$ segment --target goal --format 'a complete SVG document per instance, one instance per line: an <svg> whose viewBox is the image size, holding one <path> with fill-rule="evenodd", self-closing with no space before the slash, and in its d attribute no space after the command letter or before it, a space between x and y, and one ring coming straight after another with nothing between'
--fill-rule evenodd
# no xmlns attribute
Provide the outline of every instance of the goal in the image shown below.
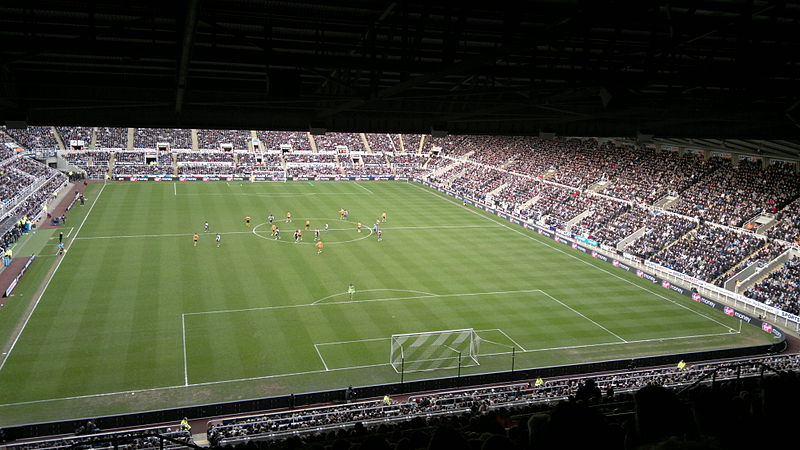
<svg viewBox="0 0 800 450"><path fill-rule="evenodd" d="M391 336L390 363L397 373L405 373L475 366L479 365L478 357L480 339L473 328L465 329L435 331L415 333L397 334Z"/></svg>

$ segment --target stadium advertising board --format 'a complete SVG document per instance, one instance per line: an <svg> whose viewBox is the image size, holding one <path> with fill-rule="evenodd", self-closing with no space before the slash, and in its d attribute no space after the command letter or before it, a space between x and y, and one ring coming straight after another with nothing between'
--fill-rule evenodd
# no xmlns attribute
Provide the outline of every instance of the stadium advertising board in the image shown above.
<svg viewBox="0 0 800 450"><path fill-rule="evenodd" d="M9 286L4 293L4 297L8 297L12 292L31 264L35 260L35 255L31 255L22 268L20 272L12 281Z"/></svg>

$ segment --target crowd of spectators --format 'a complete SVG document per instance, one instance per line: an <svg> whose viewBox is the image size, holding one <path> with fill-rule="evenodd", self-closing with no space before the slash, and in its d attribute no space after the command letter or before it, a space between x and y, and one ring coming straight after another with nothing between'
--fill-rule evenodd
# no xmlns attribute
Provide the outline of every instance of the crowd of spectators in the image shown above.
<svg viewBox="0 0 800 450"><path fill-rule="evenodd" d="M86 166L81 168L86 172L86 177L92 179L104 179L108 172L108 166Z"/></svg>
<svg viewBox="0 0 800 450"><path fill-rule="evenodd" d="M165 426L142 428L133 430L105 432L97 427L92 420L88 420L86 425L81 426L76 432L75 436L64 437L6 445L7 449L21 450L26 449L108 449L125 448L129 449L150 448L185 448L183 444L191 442L191 432L177 427L169 427ZM172 440L160 439L159 435L173 439Z"/></svg>
<svg viewBox="0 0 800 450"><path fill-rule="evenodd" d="M25 172L18 170L13 160L5 162L0 170L0 199L4 205L8 206L14 198L36 182L36 178Z"/></svg>
<svg viewBox="0 0 800 450"><path fill-rule="evenodd" d="M234 150L248 150L248 142L251 138L251 133L247 130L226 130L198 129L197 134L198 146L200 150L220 150L222 144L231 144Z"/></svg>
<svg viewBox="0 0 800 450"><path fill-rule="evenodd" d="M311 147L308 132L267 131L257 131L256 134L262 145L264 150L270 151L275 150L280 150L281 145L290 145L293 151L311 151Z"/></svg>
<svg viewBox="0 0 800 450"><path fill-rule="evenodd" d="M140 151L134 151L130 152L126 151L122 151L120 152L116 152L114 158L114 165L145 165L145 160L146 152Z"/></svg>
<svg viewBox="0 0 800 450"><path fill-rule="evenodd" d="M203 162L207 163L211 162L216 163L227 163L231 166L234 161L234 157L232 153L228 152L175 152L176 160L179 166L183 163L192 163Z"/></svg>
<svg viewBox="0 0 800 450"><path fill-rule="evenodd" d="M7 128L6 132L10 136L26 150L58 150L59 146L52 127L33 126L22 129Z"/></svg>
<svg viewBox="0 0 800 450"><path fill-rule="evenodd" d="M650 218L654 217L653 213L646 209L636 206L631 206L623 212L605 223L605 225L592 231L589 237L601 243L611 246L615 246L621 241L643 227Z"/></svg>
<svg viewBox="0 0 800 450"><path fill-rule="evenodd" d="M307 448L327 442L334 448L353 448L350 441L361 442L361 448L387 449L391 447L404 449L487 448L547 449L582 448L737 448L742 439L749 440L744 449L759 443L760 436L745 438L723 426L751 426L763 423L774 424L775 418L790 411L798 399L796 386L799 381L800 357L791 354L738 361L699 363L682 368L660 368L547 380L542 383L521 383L420 395L399 401L368 401L287 411L209 422L208 438L212 446L227 446L245 442L255 448ZM648 447L666 441L672 446ZM784 417L780 422L789 425L792 417Z"/></svg>
<svg viewBox="0 0 800 450"><path fill-rule="evenodd" d="M70 149L70 141L84 141L84 148L88 148L92 143L92 138L94 131L94 127L56 127L56 129L59 134L66 149Z"/></svg>
<svg viewBox="0 0 800 450"><path fill-rule="evenodd" d="M342 176L342 171L336 166L328 164L304 164L300 166L293 166L287 167L287 176L292 177L310 177L325 176L329 177Z"/></svg>
<svg viewBox="0 0 800 450"><path fill-rule="evenodd" d="M794 256L787 261L781 268L771 273L744 293L745 296L796 315L800 315L800 288L797 283L800 278L800 258Z"/></svg>
<svg viewBox="0 0 800 450"><path fill-rule="evenodd" d="M773 239L780 239L800 245L800 197L781 211L775 218L780 221L766 232L767 236Z"/></svg>
<svg viewBox="0 0 800 450"><path fill-rule="evenodd" d="M586 202L586 209L590 213L572 226L571 232L585 237L594 237L596 233L604 229L608 223L631 208L630 206L624 203L597 196L590 196L585 198Z"/></svg>
<svg viewBox="0 0 800 450"><path fill-rule="evenodd" d="M761 162L742 160L735 167L730 161L717 158L713 163L717 165L717 169L681 194L681 201L669 209L687 215L701 217L705 220L721 224L739 227L754 216L761 213L776 213L789 201L797 197L800 192L800 179L789 166L772 164L766 170L762 169Z"/></svg>
<svg viewBox="0 0 800 450"><path fill-rule="evenodd" d="M753 253L747 258L729 270L731 276L752 265L755 264L760 268L766 267L768 263L776 258L787 250L787 246L779 242L766 242L765 245ZM729 277L720 277L715 280L715 284L722 287Z"/></svg>
<svg viewBox="0 0 800 450"><path fill-rule="evenodd" d="M115 165L112 172L113 176L131 176L154 175L158 176L171 175L173 174L173 168L169 166L145 165L144 164L138 165ZM100 178L103 174L99 177L93 176L89 178Z"/></svg>
<svg viewBox="0 0 800 450"><path fill-rule="evenodd" d="M231 176L237 173L236 168L232 165L212 165L197 164L193 165L179 165L177 169L177 174L187 176Z"/></svg>
<svg viewBox="0 0 800 450"><path fill-rule="evenodd" d="M649 259L673 242L693 229L697 226L696 222L677 216L665 213L651 212L645 225L646 229L643 235L634 241L626 250L631 253L644 259Z"/></svg>
<svg viewBox="0 0 800 450"><path fill-rule="evenodd" d="M134 137L134 148L151 149L155 149L158 143L168 143L171 149L179 149L184 150L193 148L190 129L145 128L144 128L137 128Z"/></svg>
<svg viewBox="0 0 800 450"><path fill-rule="evenodd" d="M322 153L300 152L291 152L283 154L284 160L288 165L289 163L296 164L312 164L316 165L323 164L335 164L338 162L336 153Z"/></svg>
<svg viewBox="0 0 800 450"><path fill-rule="evenodd" d="M120 128L98 127L95 132L95 137L96 141L95 146L98 149L128 149L128 128Z"/></svg>
<svg viewBox="0 0 800 450"><path fill-rule="evenodd" d="M607 195L642 204L651 205L666 195L677 195L684 191L715 167L713 163L706 162L698 155L687 153L680 157L677 152L657 152L645 149L630 149L625 152L628 157L618 159L618 165L608 186L601 191Z"/></svg>
<svg viewBox="0 0 800 450"><path fill-rule="evenodd" d="M394 142L390 134L378 133L366 133L365 135L368 145L372 152L399 152L400 148L395 148Z"/></svg>
<svg viewBox="0 0 800 450"><path fill-rule="evenodd" d="M724 274L729 270L765 244L763 239L754 235L738 233L730 229L712 225L704 224L650 258L663 266L694 277L707 282L711 282Z"/></svg>
<svg viewBox="0 0 800 450"><path fill-rule="evenodd" d="M404 134L400 135L391 135L395 143L395 147L399 149L404 148L406 153L418 153L420 143L423 138L423 135L415 134ZM400 142L402 139L402 148Z"/></svg>
<svg viewBox="0 0 800 450"><path fill-rule="evenodd" d="M313 136L316 146L317 152L335 152L338 146L345 146L350 152L364 152L365 150L360 133L329 133L322 135L315 135Z"/></svg>

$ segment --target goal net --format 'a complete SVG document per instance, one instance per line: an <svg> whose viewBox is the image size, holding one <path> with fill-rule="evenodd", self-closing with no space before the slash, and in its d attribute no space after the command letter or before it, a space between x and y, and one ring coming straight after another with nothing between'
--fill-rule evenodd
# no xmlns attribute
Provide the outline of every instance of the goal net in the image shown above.
<svg viewBox="0 0 800 450"><path fill-rule="evenodd" d="M466 329L435 331L417 333L397 334L391 336L390 363L396 372L414 372L474 366L478 365L479 343L480 339L474 329Z"/></svg>

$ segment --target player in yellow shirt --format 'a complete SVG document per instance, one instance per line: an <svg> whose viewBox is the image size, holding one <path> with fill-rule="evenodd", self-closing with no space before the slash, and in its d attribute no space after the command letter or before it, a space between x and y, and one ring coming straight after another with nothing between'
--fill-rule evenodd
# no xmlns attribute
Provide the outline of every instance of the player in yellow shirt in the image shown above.
<svg viewBox="0 0 800 450"><path fill-rule="evenodd" d="M271 226L272 234L270 235L275 236L277 228L277 225L273 223Z"/></svg>
<svg viewBox="0 0 800 450"><path fill-rule="evenodd" d="M339 211L341 221L342 220L344 219L344 215L345 211L342 207Z"/></svg>
<svg viewBox="0 0 800 450"><path fill-rule="evenodd" d="M292 221L292 216L291 212L287 212L286 217L286 222L288 223Z"/></svg>
<svg viewBox="0 0 800 450"><path fill-rule="evenodd" d="M323 249L323 245L324 245L322 241L321 240L316 243L317 250L317 254L318 254L322 253Z"/></svg>
<svg viewBox="0 0 800 450"><path fill-rule="evenodd" d="M196 233L194 233L193 237L193 241L195 248L198 245L199 235Z"/></svg>
<svg viewBox="0 0 800 450"><path fill-rule="evenodd" d="M251 218L250 216L246 216L245 218L245 222L247 227L250 227Z"/></svg>
<svg viewBox="0 0 800 450"><path fill-rule="evenodd" d="M306 231L310 230L310 220L306 220L305 225L305 229Z"/></svg>
<svg viewBox="0 0 800 450"><path fill-rule="evenodd" d="M360 234L362 231L362 224L363 223L359 222L357 224L357 230Z"/></svg>
<svg viewBox="0 0 800 450"><path fill-rule="evenodd" d="M381 213L381 220L382 222L386 222L387 220L387 215L385 211Z"/></svg>

